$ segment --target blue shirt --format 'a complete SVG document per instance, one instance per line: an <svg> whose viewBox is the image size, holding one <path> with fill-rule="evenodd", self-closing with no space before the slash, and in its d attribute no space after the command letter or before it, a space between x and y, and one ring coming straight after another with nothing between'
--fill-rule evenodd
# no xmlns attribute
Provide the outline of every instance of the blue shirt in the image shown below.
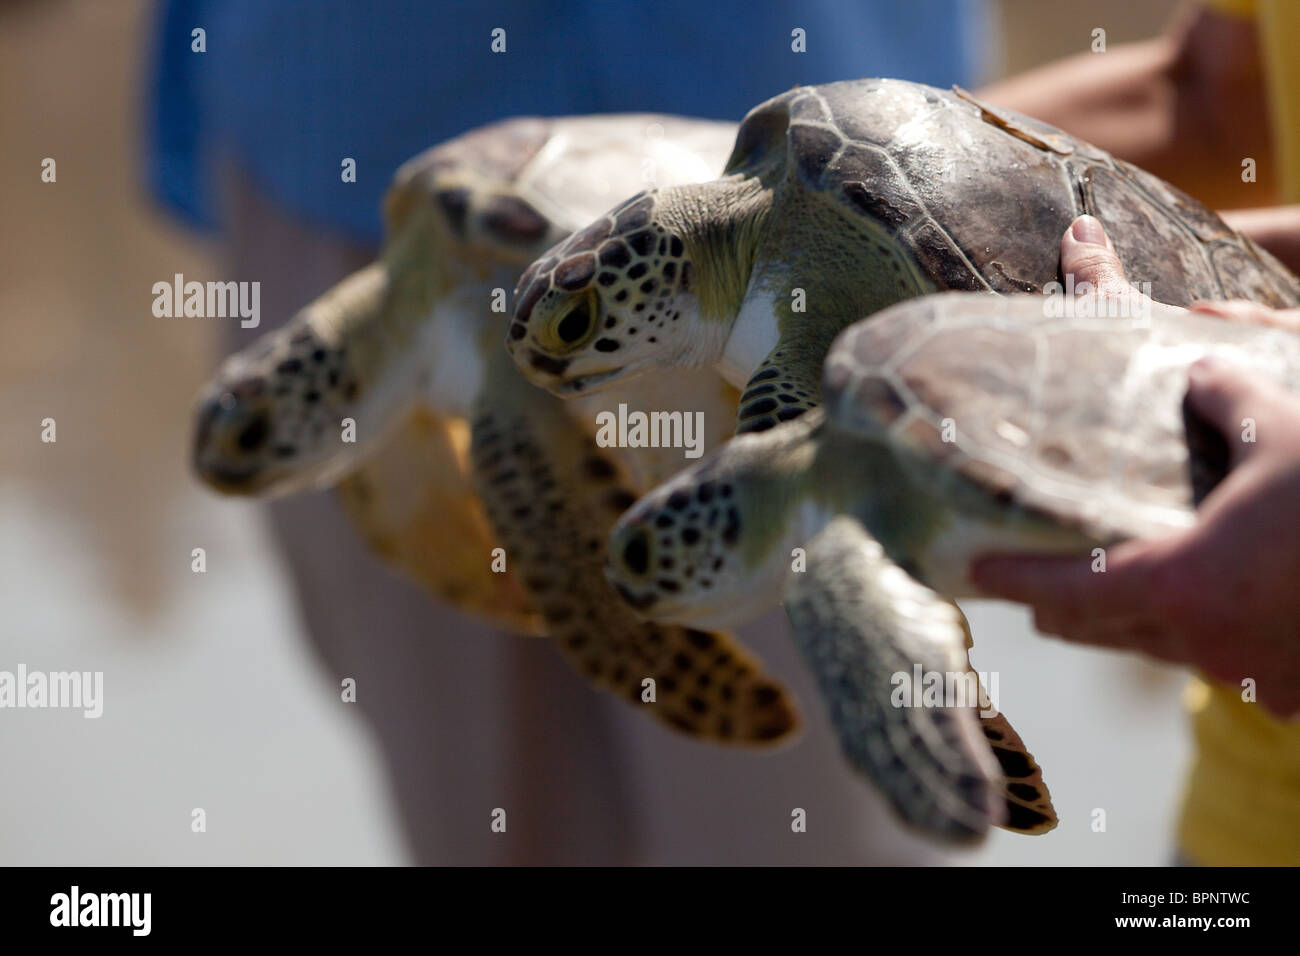
<svg viewBox="0 0 1300 956"><path fill-rule="evenodd" d="M197 227L218 227L215 170L225 156L236 161L266 195L307 221L376 243L381 237L380 201L393 172L406 158L472 127L513 115L557 115L619 111L656 111L738 120L752 107L792 86L868 76L901 77L939 85L970 84L978 74L985 26L984 0L797 0L551 0L537 3L442 0L168 0L158 16L149 119L148 184L161 200ZM341 181L343 158L356 159L356 183ZM191 52L193 29L205 30L206 53ZM505 53L492 52L493 30L505 30ZM794 29L803 29L807 52L792 51Z"/></svg>

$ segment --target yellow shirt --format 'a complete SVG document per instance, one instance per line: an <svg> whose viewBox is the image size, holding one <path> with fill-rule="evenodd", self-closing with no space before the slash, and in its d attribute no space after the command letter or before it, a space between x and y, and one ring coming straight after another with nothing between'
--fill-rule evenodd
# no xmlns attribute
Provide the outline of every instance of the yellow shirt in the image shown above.
<svg viewBox="0 0 1300 956"><path fill-rule="evenodd" d="M1180 848L1191 861L1206 865L1300 865L1300 726L1275 719L1259 705L1242 701L1242 688L1196 681L1188 691L1197 750L1179 827ZM1295 52L1300 46L1300 0L1207 0L1207 7L1229 15L1257 17L1269 93L1271 117L1283 202L1300 202L1300 58Z"/></svg>
<svg viewBox="0 0 1300 956"><path fill-rule="evenodd" d="M1208 865L1300 865L1300 726L1275 719L1257 703L1242 702L1240 687L1197 681L1188 690L1196 747L1193 769L1187 787L1178 835L1181 852L1193 862Z"/></svg>

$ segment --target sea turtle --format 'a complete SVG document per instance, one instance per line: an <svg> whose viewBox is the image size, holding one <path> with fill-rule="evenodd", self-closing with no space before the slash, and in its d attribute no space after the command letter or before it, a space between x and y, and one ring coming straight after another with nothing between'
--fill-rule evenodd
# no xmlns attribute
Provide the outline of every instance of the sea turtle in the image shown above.
<svg viewBox="0 0 1300 956"><path fill-rule="evenodd" d="M831 346L821 384L824 406L765 432L742 435L646 496L620 520L611 538L610 578L631 603L652 619L715 626L758 613L783 598L798 642L821 687L848 759L883 789L903 818L937 835L976 838L1008 807L1012 824L1049 813L1035 766L995 732L989 735L999 762L980 744L974 707L899 707L892 699L897 675L965 673L970 634L951 597L978 596L966 577L970 558L989 551L1079 552L1190 525L1194 507L1227 471L1226 441L1183 406L1189 364L1209 352L1300 388L1300 336L1173 309L1135 317L1095 317L1045 309L1045 297L948 293L905 302L852 326Z"/></svg>
<svg viewBox="0 0 1300 956"><path fill-rule="evenodd" d="M381 555L440 596L520 630L547 630L562 652L590 679L686 733L737 743L764 743L787 738L798 723L787 694L731 636L641 622L617 597L601 573L608 530L635 496L685 463L681 448L598 448L595 413L625 402L632 409L703 412L707 448L731 434L736 392L712 372L662 382L649 378L585 403L566 403L523 381L499 343L506 324L506 294L527 262L620 196L629 195L650 179L674 184L717 175L736 126L667 116L633 115L513 120L487 126L436 147L402 165L385 200L388 238L379 260L338 284L280 328L226 361L199 399L192 459L199 476L224 493L271 495L336 484L356 525Z"/></svg>
<svg viewBox="0 0 1300 956"><path fill-rule="evenodd" d="M1300 283L1273 258L1194 200L1158 179L1044 123L980 103L963 90L947 91L904 81L872 79L796 88L753 109L743 121L722 179L659 189L633 197L545 254L521 278L507 344L524 375L562 395L587 392L651 369L716 366L742 393L737 432L761 430L818 404L820 367L827 348L840 329L896 301L939 290L1035 292L1057 279L1059 236L1078 214L1099 218L1131 274L1159 301L1183 306L1197 299L1245 298L1280 307L1300 304Z"/></svg>

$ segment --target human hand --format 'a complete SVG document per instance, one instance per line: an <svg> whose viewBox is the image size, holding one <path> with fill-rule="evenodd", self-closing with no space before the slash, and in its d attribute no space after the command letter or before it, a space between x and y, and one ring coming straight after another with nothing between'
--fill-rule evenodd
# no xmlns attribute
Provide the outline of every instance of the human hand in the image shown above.
<svg viewBox="0 0 1300 956"><path fill-rule="evenodd" d="M1124 542L1108 551L1106 572L1093 573L1091 559L1035 556L987 556L972 564L971 579L983 593L1031 605L1038 629L1097 646L1137 650L1165 660L1193 665L1223 682L1254 678L1259 702L1282 716L1300 712L1300 519L1300 396L1217 361L1201 360L1189 370L1189 399L1196 411L1225 436L1240 435L1244 418L1255 421L1255 442L1229 441L1232 468L1224 481L1202 502L1194 527L1160 539ZM1101 294L1131 294L1119 263L1095 219L1068 233L1062 243L1062 271L1075 273L1076 285L1089 280ZM1300 311L1276 312L1246 302L1200 306L1204 311L1238 321L1260 322L1300 330Z"/></svg>

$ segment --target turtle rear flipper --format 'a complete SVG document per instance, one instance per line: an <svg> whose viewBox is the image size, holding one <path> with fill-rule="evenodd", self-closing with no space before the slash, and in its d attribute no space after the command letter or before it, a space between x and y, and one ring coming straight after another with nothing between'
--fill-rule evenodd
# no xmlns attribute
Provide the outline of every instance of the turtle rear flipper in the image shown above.
<svg viewBox="0 0 1300 956"><path fill-rule="evenodd" d="M806 572L794 575L786 605L799 644L819 684L847 760L881 789L905 823L953 843L978 841L1005 815L998 765L987 747L974 706L923 706L923 701L895 701L898 674L910 684L916 664L928 673L966 673L963 624L956 608L892 563L855 518L838 517L808 545Z"/></svg>
<svg viewBox="0 0 1300 956"><path fill-rule="evenodd" d="M514 572L494 573L485 557L497 544L470 474L468 423L440 414L426 405L416 405L401 424L359 466L340 481L335 490L344 509L371 549L402 574L462 611L474 613L512 631L532 635L545 634L545 627Z"/></svg>
<svg viewBox="0 0 1300 956"><path fill-rule="evenodd" d="M1032 835L1038 835L1051 831L1059 822L1040 768L1013 727L1000 711L990 716L980 716L980 724L985 736L1004 773L1003 794L1006 805L1006 818L999 826L1005 830Z"/></svg>
<svg viewBox="0 0 1300 956"><path fill-rule="evenodd" d="M603 574L609 531L622 511L636 499L620 463L603 452L566 411L563 401L524 382L503 352L489 360L488 380L474 412L472 450L474 471L490 518L506 548L509 566L517 572L561 652L585 677L676 729L692 735L735 744L767 744L788 738L798 727L797 711L788 692L763 672L757 660L729 635L643 621L620 597Z"/></svg>
<svg viewBox="0 0 1300 956"><path fill-rule="evenodd" d="M1006 818L999 826L1003 829L1028 835L1038 835L1051 831L1059 822L1040 768L1004 714L984 705L990 699L981 681L979 690L981 703L980 726L1002 770L1003 778L1003 795L1006 805ZM974 644L969 623L960 609L954 604L960 617L967 653Z"/></svg>

